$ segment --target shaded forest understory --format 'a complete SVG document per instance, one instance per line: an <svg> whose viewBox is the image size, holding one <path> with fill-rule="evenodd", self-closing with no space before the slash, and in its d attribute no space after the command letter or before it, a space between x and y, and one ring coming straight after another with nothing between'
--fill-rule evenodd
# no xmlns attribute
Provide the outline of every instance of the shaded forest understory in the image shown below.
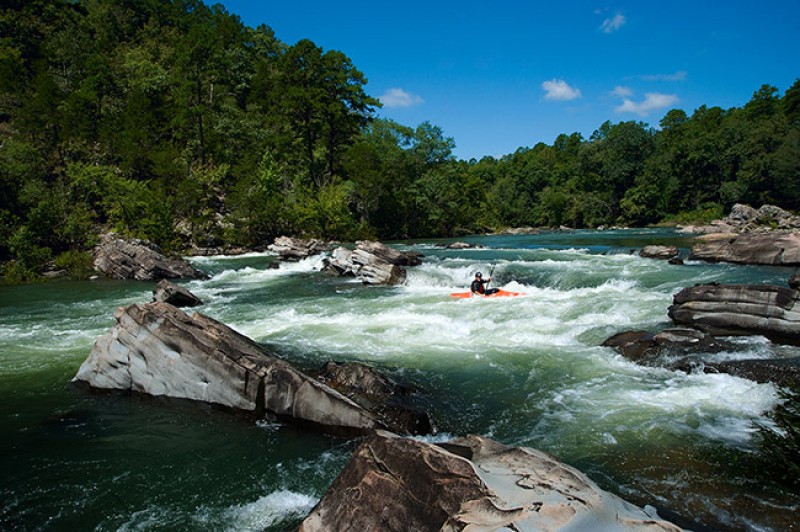
<svg viewBox="0 0 800 532"><path fill-rule="evenodd" d="M500 158L460 161L451 154L455 144L439 127L427 122L411 127L375 117L381 103L366 92L367 79L343 52L322 49L307 39L288 46L267 26L250 28L220 6L208 6L196 0L10 0L0 13L0 260L6 281L26 281L52 262L78 276L90 268L90 251L102 229L151 240L169 252L209 246L262 247L280 234L342 239L450 236L502 227L631 225L706 220L723 215L733 203L768 204L800 210L800 80L783 92L764 84L742 108L699 107L691 115L674 108L655 127L636 121L603 124L587 139L576 133L559 135L551 145L541 143Z"/></svg>

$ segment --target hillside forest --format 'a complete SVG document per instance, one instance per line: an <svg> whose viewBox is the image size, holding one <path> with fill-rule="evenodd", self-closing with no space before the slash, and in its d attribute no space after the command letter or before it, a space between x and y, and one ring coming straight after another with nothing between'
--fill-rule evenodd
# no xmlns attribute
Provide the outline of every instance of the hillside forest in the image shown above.
<svg viewBox="0 0 800 532"><path fill-rule="evenodd" d="M519 226L592 228L603 225L642 226L719 218L733 203L770 204L800 210L800 79L782 92L769 84L756 89L743 108L700 107L689 114L677 108L666 113L656 126L636 121L600 124L588 139L575 132L498 158L463 161L453 156L454 140L435 124L404 125L377 116L380 101L367 93L367 78L342 51L324 50L307 38L292 45L281 42L268 26L246 27L234 13L194 0L6 0L0 14L0 271L8 283L32 280L46 267L66 268L77 277L88 270L98 233L109 230L152 241L167 251L180 252L199 247L262 247L281 234L333 239L447 237Z"/></svg>

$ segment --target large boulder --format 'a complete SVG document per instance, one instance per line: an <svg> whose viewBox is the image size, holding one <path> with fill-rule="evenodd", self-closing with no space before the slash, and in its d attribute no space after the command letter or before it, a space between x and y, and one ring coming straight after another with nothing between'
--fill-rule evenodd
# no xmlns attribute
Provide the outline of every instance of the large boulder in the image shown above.
<svg viewBox="0 0 800 532"><path fill-rule="evenodd" d="M402 252L381 243L372 241L358 241L354 250L350 250L344 247L336 248L326 260L325 269L337 275L357 277L366 284L383 285L395 285L404 282L406 278L405 266L414 266L422 263L419 254L412 252Z"/></svg>
<svg viewBox="0 0 800 532"><path fill-rule="evenodd" d="M506 446L486 438L471 436L438 445L379 432L361 444L339 476L299 527L302 532L358 530L404 531L409 530L550 530L682 530L675 525L645 511L600 488L581 472L558 461L548 454L529 448Z"/></svg>
<svg viewBox="0 0 800 532"><path fill-rule="evenodd" d="M790 288L770 285L734 285L708 284L683 289L673 297L673 305L669 307L668 316L677 323L702 330L715 335L763 335L774 340L794 344L800 344L800 307L795 308L800 293Z"/></svg>
<svg viewBox="0 0 800 532"><path fill-rule="evenodd" d="M110 332L100 337L74 379L98 388L123 390L203 401L255 412L265 411L276 416L310 424L332 433L345 435L362 434L381 428L404 432L404 428L385 424L371 413L340 393L299 371L288 363L270 354L253 341L221 323L199 313L190 316L174 306L163 303L132 304L116 311L115 316L117 323Z"/></svg>
<svg viewBox="0 0 800 532"><path fill-rule="evenodd" d="M302 239L285 236L281 236L276 238L272 244L268 246L268 249L278 254L282 261L297 261L311 256L332 250L332 244L316 239Z"/></svg>
<svg viewBox="0 0 800 532"><path fill-rule="evenodd" d="M153 301L167 303L177 307L193 307L202 305L203 301L187 289L165 279L160 281L155 287L153 291Z"/></svg>
<svg viewBox="0 0 800 532"><path fill-rule="evenodd" d="M746 233L738 234L732 233L706 234L698 237L689 258L693 260L702 260L716 262L720 261L744 264L787 266L800 266L800 232L775 232L773 233Z"/></svg>
<svg viewBox="0 0 800 532"><path fill-rule="evenodd" d="M131 279L147 281L165 279L190 278L206 278L205 274L191 266L187 261L177 258L167 258L156 245L147 241L135 239L131 240L122 239L113 234L105 234L100 237L100 243L94 248L94 268L99 272L109 277L117 279Z"/></svg>
<svg viewBox="0 0 800 532"><path fill-rule="evenodd" d="M405 432L414 435L430 434L433 430L428 414L411 403L411 396L414 391L412 387L393 382L371 367L358 363L339 363L331 361L325 364L318 373L313 374L314 377L343 394L374 414L388 426L403 427Z"/></svg>
<svg viewBox="0 0 800 532"><path fill-rule="evenodd" d="M639 253L640 256L646 258L652 258L662 260L670 260L679 257L679 252L678 248L674 246L654 245L649 245L642 248Z"/></svg>

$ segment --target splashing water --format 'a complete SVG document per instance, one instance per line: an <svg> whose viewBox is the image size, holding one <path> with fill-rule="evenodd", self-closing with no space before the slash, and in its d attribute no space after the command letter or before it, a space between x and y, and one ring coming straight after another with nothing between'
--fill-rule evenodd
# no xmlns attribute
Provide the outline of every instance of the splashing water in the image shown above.
<svg viewBox="0 0 800 532"><path fill-rule="evenodd" d="M783 285L790 274L786 269L694 264L677 267L631 254L628 249L658 240L683 242L666 230L471 238L484 249L444 250L433 242L398 245L425 253L423 265L409 269L407 283L397 287L367 287L354 280L321 275L321 257L271 268L270 254L191 259L213 277L185 285L207 303L198 310L259 341L302 368L318 367L330 359L367 362L394 378L415 384L442 434L480 433L507 443L539 447L583 469L605 487L642 504L654 502L719 527L781 529L781 512L795 504L758 484L732 479L717 456L755 453L754 426L779 401L776 387L725 375L688 374L633 364L600 343L615 332L634 329L655 330L669 323L665 313L675 291L698 282L766 282ZM291 426L249 421L230 412L186 402L88 393L68 384L95 339L113 324L112 313L119 306L150 300L151 283L64 283L0 289L0 385L5 479L0 490L5 507L0 524L131 530L156 527L255 530L290 527L310 509L343 466L354 444L312 434ZM492 274L494 286L524 294L517 298L455 299L448 294L465 290L476 270ZM732 358L790 356L798 353L757 338L740 340L738 349L718 356Z"/></svg>

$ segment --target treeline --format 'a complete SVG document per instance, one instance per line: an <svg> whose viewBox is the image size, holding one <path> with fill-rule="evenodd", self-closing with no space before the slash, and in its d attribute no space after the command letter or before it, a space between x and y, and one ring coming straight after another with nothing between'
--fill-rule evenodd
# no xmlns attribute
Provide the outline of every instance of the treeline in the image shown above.
<svg viewBox="0 0 800 532"><path fill-rule="evenodd" d="M448 236L506 226L558 226L589 227L612 224L635 225L720 214L734 202L773 203L789 209L800 209L800 81L780 95L775 87L763 86L742 109L699 108L690 116L679 110L669 111L656 130L641 122L604 123L588 140L576 133L497 159L461 161L453 157L454 141L428 122L413 128L374 117L380 102L366 93L366 78L341 51L323 50L307 39L290 46L280 41L269 27L250 28L220 6L210 7L197 0L6 0L0 13L0 256L6 278L24 280L50 263L76 271L88 267L88 254L101 228L151 240L168 250L179 251L194 246L262 246L281 233L343 239Z"/></svg>

